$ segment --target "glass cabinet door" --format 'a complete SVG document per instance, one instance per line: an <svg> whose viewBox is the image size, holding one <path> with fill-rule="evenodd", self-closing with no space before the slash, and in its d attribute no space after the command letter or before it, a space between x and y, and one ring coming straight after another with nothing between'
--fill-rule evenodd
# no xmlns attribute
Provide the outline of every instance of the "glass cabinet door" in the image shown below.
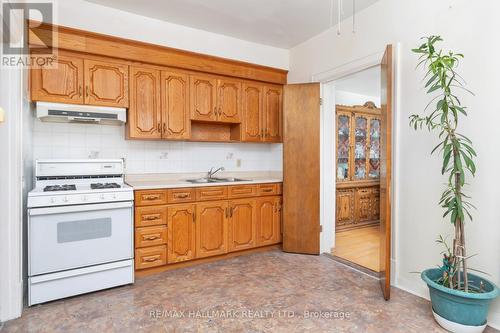
<svg viewBox="0 0 500 333"><path fill-rule="evenodd" d="M338 132L337 143L337 180L340 181L349 180L350 177L349 172L350 157L349 155L351 123L351 115L339 113L337 116L337 128Z"/></svg>
<svg viewBox="0 0 500 333"><path fill-rule="evenodd" d="M355 116L355 128L354 132L355 136L354 141L354 174L353 178L356 180L366 179L367 143L367 134L368 120L366 116Z"/></svg>
<svg viewBox="0 0 500 333"><path fill-rule="evenodd" d="M375 179L380 177L380 137L381 123L380 119L374 118L370 118L370 140L369 153L368 174L369 179Z"/></svg>

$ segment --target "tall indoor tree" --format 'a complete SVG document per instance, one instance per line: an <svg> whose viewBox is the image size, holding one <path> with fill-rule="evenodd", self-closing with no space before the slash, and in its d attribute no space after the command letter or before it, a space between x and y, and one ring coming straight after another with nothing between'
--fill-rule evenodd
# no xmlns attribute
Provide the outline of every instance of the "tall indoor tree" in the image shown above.
<svg viewBox="0 0 500 333"><path fill-rule="evenodd" d="M441 173L448 176L448 182L439 202L444 210L444 217L449 216L455 230L453 243L445 257L443 276L440 283L452 289L462 290L466 292L473 291L469 285L468 276L467 255L465 239L464 225L466 218L472 221L471 209L475 207L468 201L469 197L465 194L464 189L467 174L474 176L477 169L473 160L476 156L471 140L458 131L460 119L467 116L467 109L462 104L457 95L457 89L473 94L465 86L465 82L457 72L459 60L463 58L462 54L440 50L436 50L436 43L442 41L441 36L430 36L425 38L425 42L412 51L420 55L420 61L418 65L424 67L426 71L424 79L427 92L432 98L425 110L433 110L425 115L414 114L410 118L410 125L416 130L425 127L429 130L437 133L440 140L439 144L432 150L431 154L437 151L441 151L442 161ZM445 241L440 237L440 243Z"/></svg>

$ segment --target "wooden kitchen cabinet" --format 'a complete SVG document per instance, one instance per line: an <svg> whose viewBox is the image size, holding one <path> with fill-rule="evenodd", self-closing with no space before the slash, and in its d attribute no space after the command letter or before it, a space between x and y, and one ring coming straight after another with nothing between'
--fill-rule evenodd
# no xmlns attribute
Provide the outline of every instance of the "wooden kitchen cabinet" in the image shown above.
<svg viewBox="0 0 500 333"><path fill-rule="evenodd" d="M167 243L167 226L163 225L158 226L142 227L136 229L135 234L135 247L138 248L148 247L160 245Z"/></svg>
<svg viewBox="0 0 500 333"><path fill-rule="evenodd" d="M183 72L169 71L162 71L161 76L161 88L162 110L162 138L167 139L174 139L178 140L190 138L191 129L189 113L189 76Z"/></svg>
<svg viewBox="0 0 500 333"><path fill-rule="evenodd" d="M132 139L160 139L162 136L162 115L160 93L160 71L146 67L130 66L130 105L127 114L127 138Z"/></svg>
<svg viewBox="0 0 500 333"><path fill-rule="evenodd" d="M115 107L129 107L129 66L125 64L87 59L84 60L85 86L85 104Z"/></svg>
<svg viewBox="0 0 500 333"><path fill-rule="evenodd" d="M257 199L257 245L261 246L279 243L281 239L281 197L263 197Z"/></svg>
<svg viewBox="0 0 500 333"><path fill-rule="evenodd" d="M354 190L350 189L338 189L336 196L336 223L337 227L341 227L349 224L354 223L354 205L355 199L354 194Z"/></svg>
<svg viewBox="0 0 500 333"><path fill-rule="evenodd" d="M227 243L228 243L228 201L216 201L214 202L208 202L198 203L196 206L196 257L200 258L218 255L227 253L228 249Z"/></svg>
<svg viewBox="0 0 500 333"><path fill-rule="evenodd" d="M83 88L84 82L84 60L78 57L62 55L60 53L51 67L43 66L40 68L34 67L31 71L31 99L34 101L40 101L61 103L84 104Z"/></svg>
<svg viewBox="0 0 500 333"><path fill-rule="evenodd" d="M145 248L139 248L135 250L135 269L138 270L156 267L164 265L167 263L167 248L165 244L160 246L151 247Z"/></svg>
<svg viewBox="0 0 500 333"><path fill-rule="evenodd" d="M217 80L215 77L206 75L191 75L189 79L190 81L190 90L191 112L191 119L201 121L216 121L218 116L217 103Z"/></svg>
<svg viewBox="0 0 500 333"><path fill-rule="evenodd" d="M257 222L256 201L255 199L241 199L237 200L233 200L229 202L229 249L228 247L229 252L237 251L252 248L256 245Z"/></svg>
<svg viewBox="0 0 500 333"><path fill-rule="evenodd" d="M367 188L360 188L356 190L355 200L356 222L362 222L369 221L372 217L371 209L372 199L372 193L371 189Z"/></svg>
<svg viewBox="0 0 500 333"><path fill-rule="evenodd" d="M263 140L263 116L264 112L263 107L263 86L255 83L244 83L242 91L242 115L243 119L242 124L242 141L251 142L259 142Z"/></svg>
<svg viewBox="0 0 500 333"><path fill-rule="evenodd" d="M195 214L196 208L194 204L186 204L182 205L173 205L168 207L168 226L169 230L168 237L168 263L174 263L194 259L195 257L196 250L195 246L196 242Z"/></svg>
<svg viewBox="0 0 500 333"><path fill-rule="evenodd" d="M239 80L229 79L217 79L218 113L218 121L226 123L241 123L241 95L242 85Z"/></svg>
<svg viewBox="0 0 500 333"><path fill-rule="evenodd" d="M282 142L282 100L283 88L280 86L264 86L264 117L263 121L264 135L264 142Z"/></svg>
<svg viewBox="0 0 500 333"><path fill-rule="evenodd" d="M135 207L135 227L143 227L159 225L167 225L167 206L146 206L144 207Z"/></svg>

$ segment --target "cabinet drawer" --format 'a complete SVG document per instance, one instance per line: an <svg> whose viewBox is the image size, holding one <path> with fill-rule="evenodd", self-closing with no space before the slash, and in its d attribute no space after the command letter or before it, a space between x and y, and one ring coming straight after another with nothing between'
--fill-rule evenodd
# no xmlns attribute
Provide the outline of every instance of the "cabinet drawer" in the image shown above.
<svg viewBox="0 0 500 333"><path fill-rule="evenodd" d="M167 204L167 191L165 190L148 190L144 191L136 191L135 194L135 204L136 206L140 206L157 205Z"/></svg>
<svg viewBox="0 0 500 333"><path fill-rule="evenodd" d="M283 194L283 185L284 184L280 183L278 185L278 193L276 194L280 195Z"/></svg>
<svg viewBox="0 0 500 333"><path fill-rule="evenodd" d="M135 227L143 227L167 224L167 210L166 206L153 206L149 207L148 206L144 207L135 207Z"/></svg>
<svg viewBox="0 0 500 333"><path fill-rule="evenodd" d="M258 188L258 194L259 196L272 195L277 195L278 193L278 185L280 185L276 183L272 183L270 184L260 184Z"/></svg>
<svg viewBox="0 0 500 333"><path fill-rule="evenodd" d="M178 189L172 189L168 190L168 202L171 203L177 203L190 202L194 201L196 197L194 188L180 188Z"/></svg>
<svg viewBox="0 0 500 333"><path fill-rule="evenodd" d="M372 194L372 190L369 188L359 188L358 190L357 188L356 195L359 196L363 196L370 195Z"/></svg>
<svg viewBox="0 0 500 333"><path fill-rule="evenodd" d="M135 269L137 270L155 267L165 265L167 262L167 248L165 244L161 246L151 247L147 248L137 249L135 251Z"/></svg>
<svg viewBox="0 0 500 333"><path fill-rule="evenodd" d="M196 201L214 200L227 199L228 195L228 190L227 186L218 186L216 187L209 187L197 188L196 191Z"/></svg>
<svg viewBox="0 0 500 333"><path fill-rule="evenodd" d="M167 243L167 227L162 225L162 226L136 228L135 233L135 247L137 248L153 246L161 245Z"/></svg>
<svg viewBox="0 0 500 333"><path fill-rule="evenodd" d="M239 186L230 186L228 191L229 191L228 195L230 199L233 198L252 197L257 195L257 186L255 185L241 185Z"/></svg>

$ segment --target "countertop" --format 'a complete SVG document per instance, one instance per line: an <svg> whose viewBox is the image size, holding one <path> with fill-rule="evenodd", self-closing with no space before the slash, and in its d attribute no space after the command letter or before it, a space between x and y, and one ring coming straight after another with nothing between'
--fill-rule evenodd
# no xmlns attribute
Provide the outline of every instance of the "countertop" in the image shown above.
<svg viewBox="0 0 500 333"><path fill-rule="evenodd" d="M229 182L203 183L191 183L186 180L205 177L207 173L174 173L152 174L129 174L125 176L125 182L136 190L160 189L173 188L198 187L237 185L265 183L270 183L283 182L282 172L278 171L261 171L257 172L223 172L217 173L214 177L220 178L233 177L243 179L247 179L247 181Z"/></svg>

